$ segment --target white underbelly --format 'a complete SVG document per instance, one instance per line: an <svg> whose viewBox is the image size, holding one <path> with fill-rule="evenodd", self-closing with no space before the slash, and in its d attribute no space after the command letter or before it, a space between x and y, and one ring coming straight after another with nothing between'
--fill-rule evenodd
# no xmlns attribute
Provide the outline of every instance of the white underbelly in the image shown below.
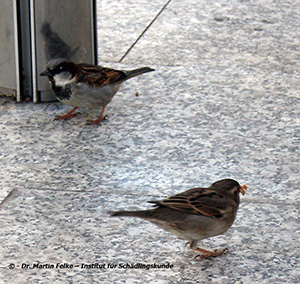
<svg viewBox="0 0 300 284"><path fill-rule="evenodd" d="M115 85L105 86L100 88L90 87L83 84L79 84L74 87L72 85L72 94L69 98L61 100L63 103L74 106L88 108L98 108L102 107L110 102L118 90L120 85Z"/></svg>

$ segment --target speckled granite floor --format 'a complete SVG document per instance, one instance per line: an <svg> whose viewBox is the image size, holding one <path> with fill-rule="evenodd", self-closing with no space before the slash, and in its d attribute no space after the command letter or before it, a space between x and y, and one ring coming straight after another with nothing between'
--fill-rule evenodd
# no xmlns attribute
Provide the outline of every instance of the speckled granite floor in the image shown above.
<svg viewBox="0 0 300 284"><path fill-rule="evenodd" d="M300 111L299 65L300 4L296 1L180 1L128 1L115 4L111 1L98 1L100 62L108 66L128 69L148 65L157 70L126 82L107 109L108 120L100 126L85 126L85 121L98 115L98 111L81 110L81 115L69 121L53 121L54 116L71 108L60 103L34 104L29 103L17 104L5 98L0 98L0 127L1 131L0 206L0 283L202 283L239 284L299 283L300 237L299 215ZM146 208L148 200L160 198L197 186L207 186L215 180L230 177L248 185L249 190L242 200L236 222L225 235L203 241L206 248L229 247L228 255L203 261L195 260L184 242L150 224L140 220L108 218L107 210L130 208ZM173 268L125 269L120 266L127 264L166 264ZM117 63L159 12L160 14L121 62ZM37 262L45 265L44 269L32 268ZM87 268L92 264L97 264L99 268ZM15 269L9 269L10 264L15 264ZM56 263L66 263L57 268Z"/></svg>

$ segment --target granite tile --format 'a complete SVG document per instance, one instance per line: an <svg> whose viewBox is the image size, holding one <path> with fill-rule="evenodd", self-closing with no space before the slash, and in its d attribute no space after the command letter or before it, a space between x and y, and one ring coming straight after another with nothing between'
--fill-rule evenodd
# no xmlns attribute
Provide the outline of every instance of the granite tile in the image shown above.
<svg viewBox="0 0 300 284"><path fill-rule="evenodd" d="M86 120L95 118L100 111L80 109L81 115L69 121L53 121L54 116L68 111L71 107L58 103L36 105L29 103L18 104L0 97L0 177L0 213L1 223L0 274L2 283L159 283L299 283L299 161L300 130L299 65L299 24L299 4L294 1L219 1L172 0L121 63L117 63L168 1L134 3L129 0L120 2L98 1L99 57L101 65L122 69L129 69L149 65L157 70L126 82L107 109L108 120L98 126L85 126ZM198 262L183 242L150 224L140 220L110 219L106 210L146 208L148 200L161 198L197 186L208 186L214 181L228 176L248 185L249 190L243 198L236 222L225 235L203 241L206 248L228 247L230 252L226 256ZM109 263L173 264L173 269L125 269L120 267L110 268ZM21 264L49 264L64 263L80 266L71 268L24 269ZM103 264L105 268L79 268L83 264ZM8 269L10 262L20 266L12 270Z"/></svg>
<svg viewBox="0 0 300 284"><path fill-rule="evenodd" d="M252 81L239 72L221 74L217 71L207 74L193 67L155 67L157 71L126 82L107 109L109 119L99 126L84 126L87 119L97 116L99 111L80 110L82 115L67 121L53 121L53 117L71 108L59 103L33 105L8 103L0 107L1 127L3 135L1 141L1 158L5 166L0 169L1 179L1 190L8 192L15 187L38 188L55 188L59 190L111 191L117 190L160 195L162 191L167 194L197 186L205 186L221 178L231 177L249 185L249 197L255 197L290 202L299 202L298 186L299 182L299 118L300 100L295 93L299 90L295 86L291 87L287 96L288 87L282 83L282 90L266 85L259 85L260 77ZM281 78L273 75L273 82L281 82Z"/></svg>
<svg viewBox="0 0 300 284"><path fill-rule="evenodd" d="M195 66L210 65L216 68L240 66L260 66L265 69L274 70L283 70L288 73L298 73L299 65L299 56L298 52L300 28L299 19L300 3L293 1L273 1L272 3L264 1L221 1L173 0L166 8L126 57L124 62L146 62L150 64L166 65Z"/></svg>
<svg viewBox="0 0 300 284"><path fill-rule="evenodd" d="M53 283L53 279L61 283L84 283L102 283L112 282L125 283L258 283L298 283L299 279L298 263L299 259L299 227L298 222L299 206L280 204L263 204L248 202L242 202L237 219L233 226L226 234L203 241L202 245L207 248L228 247L229 251L227 255L213 259L201 261L193 259L194 255L184 243L168 233L142 220L108 217L107 210L121 209L125 207L134 209L147 207L145 196L139 196L128 194L107 194L91 192L65 192L54 190L33 189L29 192L25 189L18 189L0 206L1 228L1 273L5 283ZM144 269L122 268L128 264L172 264L172 269ZM99 268L81 268L82 264L94 264L98 264ZM42 269L34 268L35 262L49 266ZM57 263L65 263L65 267L56 267ZM15 269L8 269L10 263L15 264ZM74 264L74 268L66 268L66 264ZM26 269L26 263L31 267Z"/></svg>
<svg viewBox="0 0 300 284"><path fill-rule="evenodd" d="M107 61L118 62L131 46L139 37L168 1L164 0L150 2L145 0L141 1L126 0L124 1L116 1L102 0L97 2L97 24L98 28L97 32L98 40L98 52L100 61Z"/></svg>

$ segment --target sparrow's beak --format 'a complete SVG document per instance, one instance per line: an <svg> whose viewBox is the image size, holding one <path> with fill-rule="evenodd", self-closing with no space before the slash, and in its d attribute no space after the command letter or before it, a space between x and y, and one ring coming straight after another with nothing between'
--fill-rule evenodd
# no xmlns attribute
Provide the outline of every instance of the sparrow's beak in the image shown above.
<svg viewBox="0 0 300 284"><path fill-rule="evenodd" d="M245 195L245 190L249 189L248 188L247 185L242 185L240 191L242 194L243 195Z"/></svg>
<svg viewBox="0 0 300 284"><path fill-rule="evenodd" d="M49 70L47 69L43 70L40 74L40 76L51 76L49 77L53 76Z"/></svg>

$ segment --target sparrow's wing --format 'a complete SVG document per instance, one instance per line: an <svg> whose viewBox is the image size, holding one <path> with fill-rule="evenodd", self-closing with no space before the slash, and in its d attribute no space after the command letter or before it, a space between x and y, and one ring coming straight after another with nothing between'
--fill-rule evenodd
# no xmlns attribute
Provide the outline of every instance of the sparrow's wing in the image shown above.
<svg viewBox="0 0 300 284"><path fill-rule="evenodd" d="M78 82L87 83L88 85L101 87L118 81L121 80L126 77L125 73L122 71L100 66L90 64L89 64L82 63L77 65L80 69L80 74L78 77Z"/></svg>
<svg viewBox="0 0 300 284"><path fill-rule="evenodd" d="M160 201L150 201L150 203L154 203L154 206L162 206L170 208L176 210L192 214L209 216L215 218L222 218L224 214L230 210L231 203L225 201L228 201L228 197L224 196L222 193L218 192L213 189L203 188L194 188Z"/></svg>

